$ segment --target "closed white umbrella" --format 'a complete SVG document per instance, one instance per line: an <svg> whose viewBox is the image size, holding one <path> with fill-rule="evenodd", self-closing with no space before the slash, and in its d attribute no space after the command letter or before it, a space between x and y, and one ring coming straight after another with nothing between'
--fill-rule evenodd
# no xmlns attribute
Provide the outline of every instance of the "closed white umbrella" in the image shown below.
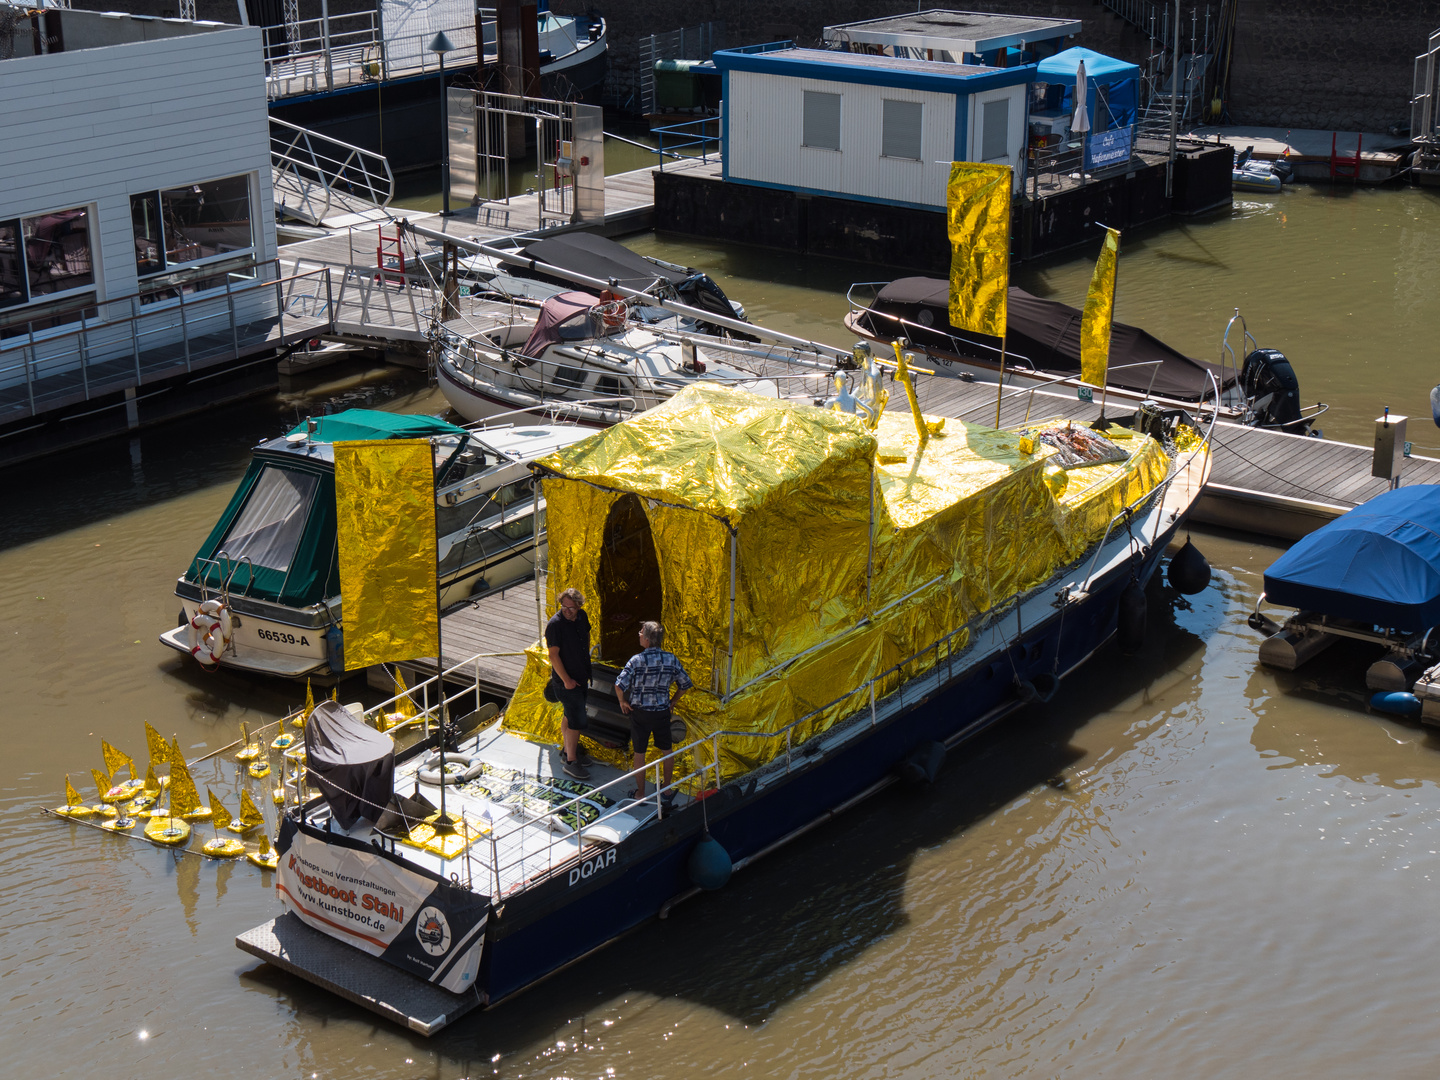
<svg viewBox="0 0 1440 1080"><path fill-rule="evenodd" d="M1071 126L1072 133L1082 134L1090 131L1090 123L1088 115L1088 84L1083 59L1078 64L1077 70L1075 92L1075 111Z"/></svg>

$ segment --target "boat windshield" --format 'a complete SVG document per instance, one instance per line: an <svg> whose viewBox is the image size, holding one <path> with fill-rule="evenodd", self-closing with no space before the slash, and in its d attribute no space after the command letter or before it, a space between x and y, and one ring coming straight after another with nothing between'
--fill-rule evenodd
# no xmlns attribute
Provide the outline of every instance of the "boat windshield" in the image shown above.
<svg viewBox="0 0 1440 1080"><path fill-rule="evenodd" d="M243 508L218 548L217 559L222 554L233 564L245 557L255 568L267 568L283 572L288 571L301 537L319 480L316 475L266 465L257 479Z"/></svg>

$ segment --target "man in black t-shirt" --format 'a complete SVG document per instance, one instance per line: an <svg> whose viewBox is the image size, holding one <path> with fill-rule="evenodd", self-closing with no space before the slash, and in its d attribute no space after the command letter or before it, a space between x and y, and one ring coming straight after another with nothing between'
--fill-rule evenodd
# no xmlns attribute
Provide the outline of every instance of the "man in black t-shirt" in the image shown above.
<svg viewBox="0 0 1440 1080"><path fill-rule="evenodd" d="M551 669L550 690L563 709L562 742L563 772L572 777L585 780L589 774L582 761L578 734L588 726L586 710L587 689L591 676L590 647L590 623L583 609L584 598L578 589L567 588L560 595L560 609L547 623L545 637Z"/></svg>

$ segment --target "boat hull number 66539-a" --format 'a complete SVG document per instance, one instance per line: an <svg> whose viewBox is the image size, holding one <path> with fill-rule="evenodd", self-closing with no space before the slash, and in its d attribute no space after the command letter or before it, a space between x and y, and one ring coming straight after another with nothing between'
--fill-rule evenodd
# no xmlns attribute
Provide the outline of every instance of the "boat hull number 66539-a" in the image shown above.
<svg viewBox="0 0 1440 1080"><path fill-rule="evenodd" d="M263 628L257 628L257 635L261 639L283 644L309 646L308 639L303 635L298 637L292 634L273 631Z"/></svg>

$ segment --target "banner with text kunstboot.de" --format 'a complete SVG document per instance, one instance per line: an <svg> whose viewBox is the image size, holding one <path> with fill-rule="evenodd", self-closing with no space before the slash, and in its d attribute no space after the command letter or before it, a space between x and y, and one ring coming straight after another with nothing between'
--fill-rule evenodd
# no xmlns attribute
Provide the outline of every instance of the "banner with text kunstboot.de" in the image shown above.
<svg viewBox="0 0 1440 1080"><path fill-rule="evenodd" d="M283 904L308 925L456 994L475 987L490 904L487 897L410 871L374 854L329 843L306 834L286 819L276 848L279 854L277 892Z"/></svg>

